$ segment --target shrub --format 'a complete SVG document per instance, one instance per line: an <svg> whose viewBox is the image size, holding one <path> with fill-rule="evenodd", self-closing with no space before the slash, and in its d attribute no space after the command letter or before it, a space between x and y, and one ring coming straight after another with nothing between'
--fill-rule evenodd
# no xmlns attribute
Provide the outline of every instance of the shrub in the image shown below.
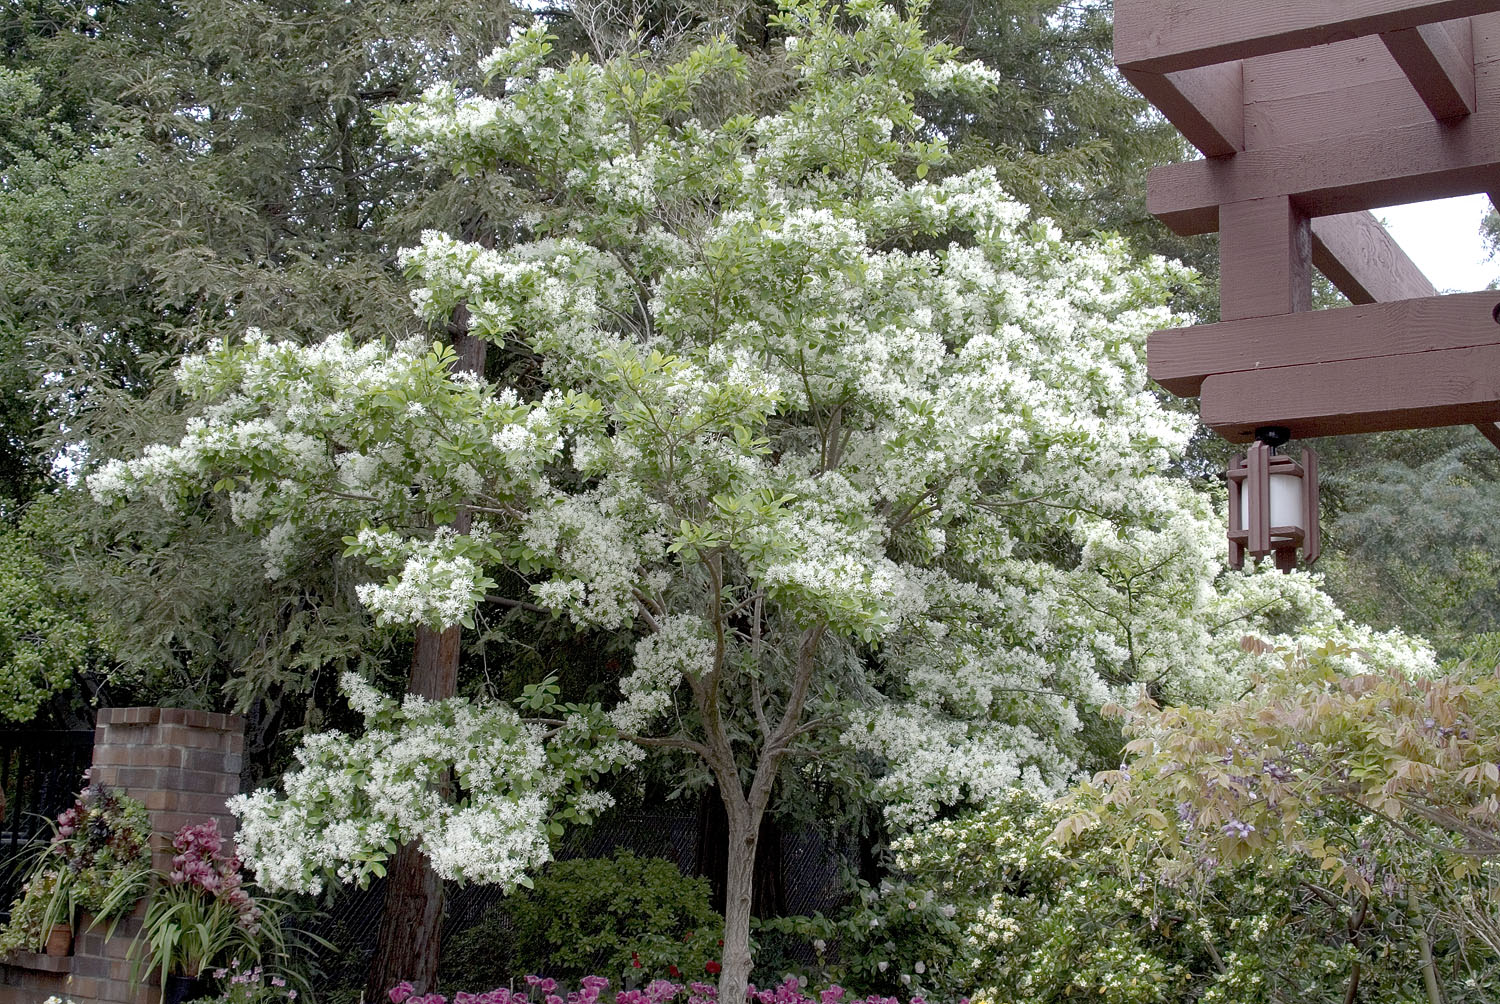
<svg viewBox="0 0 1500 1004"><path fill-rule="evenodd" d="M1158 878L1147 842L1101 826L1062 848L1047 838L1070 808L1015 789L987 807L904 837L893 844L896 878L865 894L833 925L844 949L844 982L862 992L894 979L903 991L947 999L969 991L982 1004L1276 1004L1340 1004L1353 984L1364 1004L1414 1004L1423 1000L1418 915L1408 911L1404 883L1388 879L1403 863L1401 848L1382 843L1379 828L1357 820L1345 820L1352 845L1363 848L1360 866L1388 893L1369 897L1329 884L1319 868L1293 856L1229 865L1208 863L1203 883L1173 885ZM1495 971L1477 945L1467 954L1438 928L1431 943L1450 1004L1495 1000Z"/></svg>
<svg viewBox="0 0 1500 1004"><path fill-rule="evenodd" d="M518 892L492 907L478 924L451 939L442 959L443 986L499 986L525 974L545 972L571 982L595 971L627 984L655 978L703 978L709 963L717 960L722 919L709 905L710 890L706 879L685 877L670 860L640 857L622 848L611 857L553 862L528 892Z"/></svg>
<svg viewBox="0 0 1500 1004"><path fill-rule="evenodd" d="M142 804L108 787L95 784L80 791L73 806L58 816L51 841L37 849L36 860L20 899L12 907L11 919L0 935L0 953L16 949L40 950L53 924L77 924L86 912L96 922L109 922L108 930L144 895L150 873L149 820Z"/></svg>

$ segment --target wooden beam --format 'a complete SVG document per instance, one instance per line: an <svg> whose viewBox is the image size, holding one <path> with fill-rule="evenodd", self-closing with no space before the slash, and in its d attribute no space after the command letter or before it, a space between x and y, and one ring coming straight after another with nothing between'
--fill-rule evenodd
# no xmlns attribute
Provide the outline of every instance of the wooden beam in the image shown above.
<svg viewBox="0 0 1500 1004"><path fill-rule="evenodd" d="M1122 74L1181 132L1183 136L1207 157L1218 157L1231 155L1244 148L1244 103L1241 64L1236 62L1191 69L1169 74L1159 74L1125 69Z"/></svg>
<svg viewBox="0 0 1500 1004"><path fill-rule="evenodd" d="M1500 306L1500 292L1489 291L1375 303L1293 314L1250 318L1154 332L1147 342L1149 375L1169 391L1180 396L1207 395L1206 381L1212 376L1247 371L1268 373L1291 367L1320 365L1377 357L1413 357L1433 351L1500 345L1500 325L1495 318Z"/></svg>
<svg viewBox="0 0 1500 1004"><path fill-rule="evenodd" d="M1472 113L1475 108L1475 74L1471 27L1467 19L1445 23L1420 25L1383 33L1380 37L1435 118L1440 121L1451 121Z"/></svg>
<svg viewBox="0 0 1500 1004"><path fill-rule="evenodd" d="M1217 230L1219 205L1289 194L1307 216L1318 217L1500 189L1500 100L1482 102L1477 111L1452 126L1432 122L1342 136L1335 141L1310 141L1281 147L1245 150L1233 157L1163 166L1150 171L1147 209L1180 235L1202 234ZM1490 89L1499 100L1500 90Z"/></svg>
<svg viewBox="0 0 1500 1004"><path fill-rule="evenodd" d="M1354 304L1437 296L1436 289L1375 218L1367 212L1319 218L1312 221L1313 263ZM1492 422L1480 422L1474 427L1500 449L1500 427Z"/></svg>
<svg viewBox="0 0 1500 1004"><path fill-rule="evenodd" d="M1256 426L1285 425L1296 438L1500 421L1500 344L1495 344L1218 374L1204 380L1201 399L1202 421L1222 437L1237 442L1251 441Z"/></svg>
<svg viewBox="0 0 1500 1004"><path fill-rule="evenodd" d="M1500 0L1232 0L1116 0L1114 7L1115 61L1122 68L1161 74L1277 52L1311 47L1366 35L1373 35L1500 10Z"/></svg>
<svg viewBox="0 0 1500 1004"><path fill-rule="evenodd" d="M1352 303L1357 304L1435 296L1438 291L1373 215L1361 212L1322 217L1311 220L1312 262Z"/></svg>
<svg viewBox="0 0 1500 1004"><path fill-rule="evenodd" d="M1308 221L1285 195L1220 207L1220 318L1225 321L1261 316L1311 310L1311 241Z"/></svg>

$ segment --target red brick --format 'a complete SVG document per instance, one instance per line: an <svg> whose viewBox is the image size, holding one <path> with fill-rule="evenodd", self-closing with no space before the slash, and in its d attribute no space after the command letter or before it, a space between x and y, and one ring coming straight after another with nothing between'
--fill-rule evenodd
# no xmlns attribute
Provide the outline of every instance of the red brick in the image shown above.
<svg viewBox="0 0 1500 1004"><path fill-rule="evenodd" d="M95 931L90 931L76 936L74 950L76 955L102 957L105 950L106 941L102 928Z"/></svg>
<svg viewBox="0 0 1500 1004"><path fill-rule="evenodd" d="M137 794L162 788L162 769L153 767L129 766L118 769L115 784Z"/></svg>
<svg viewBox="0 0 1500 1004"><path fill-rule="evenodd" d="M131 748L125 746L112 744L103 744L96 742L93 752L92 763L97 766L104 765L121 765L133 763Z"/></svg>
<svg viewBox="0 0 1500 1004"><path fill-rule="evenodd" d="M116 774L120 768L112 766L92 767L90 774L91 782L117 788Z"/></svg>
<svg viewBox="0 0 1500 1004"><path fill-rule="evenodd" d="M202 821L201 817L195 814L178 811L166 811L152 814L152 826L160 833L169 838L184 826L189 825L194 825Z"/></svg>
<svg viewBox="0 0 1500 1004"><path fill-rule="evenodd" d="M188 791L180 792L179 798L178 811L194 813L204 816L222 816L227 814L226 801L226 795L220 794Z"/></svg>
<svg viewBox="0 0 1500 1004"><path fill-rule="evenodd" d="M175 772L169 784L185 792L214 793L219 791L221 779L227 776L237 778L237 775L227 775L222 771L194 771L180 770ZM162 786L166 786L166 778Z"/></svg>
<svg viewBox="0 0 1500 1004"><path fill-rule="evenodd" d="M180 766L192 770L221 772L227 769L227 762L231 755L221 750L196 749L182 751L181 762Z"/></svg>
<svg viewBox="0 0 1500 1004"><path fill-rule="evenodd" d="M143 793L140 797L145 807L153 812L175 810L177 809L177 792L159 789Z"/></svg>
<svg viewBox="0 0 1500 1004"><path fill-rule="evenodd" d="M152 746L131 748L134 761L137 765L173 768L181 766L184 755L184 751L177 747L157 744Z"/></svg>

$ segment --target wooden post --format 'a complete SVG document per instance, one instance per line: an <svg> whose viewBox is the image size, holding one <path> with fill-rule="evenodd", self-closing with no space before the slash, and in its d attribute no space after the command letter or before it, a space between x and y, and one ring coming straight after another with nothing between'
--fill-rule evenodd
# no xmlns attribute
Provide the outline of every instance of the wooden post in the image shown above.
<svg viewBox="0 0 1500 1004"><path fill-rule="evenodd" d="M1308 218L1295 207L1286 195L1226 204L1219 211L1221 274L1221 320L1232 320L1305 311L1311 308L1311 236Z"/></svg>

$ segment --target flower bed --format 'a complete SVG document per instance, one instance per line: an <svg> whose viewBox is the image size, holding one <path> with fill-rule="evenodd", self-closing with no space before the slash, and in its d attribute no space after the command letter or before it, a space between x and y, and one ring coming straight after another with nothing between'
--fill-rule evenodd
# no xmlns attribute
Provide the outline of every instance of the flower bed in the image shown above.
<svg viewBox="0 0 1500 1004"><path fill-rule="evenodd" d="M555 980L532 975L526 978L527 988L516 992L504 986L480 993L457 992L451 1004L674 1004L718 1004L715 986L699 982L681 984L666 980L654 980L641 989L625 989L609 992L610 980L599 976L584 976L577 991L565 991ZM898 998L875 996L845 1000L847 991L836 985L820 990L815 998L808 996L798 979L789 978L774 988L760 989L752 984L746 994L746 1004L902 1004ZM410 982L403 982L387 991L391 1004L448 1004L448 997L436 993L417 994ZM907 1004L928 1004L921 996L913 996ZM965 997L959 1004L970 1004Z"/></svg>

